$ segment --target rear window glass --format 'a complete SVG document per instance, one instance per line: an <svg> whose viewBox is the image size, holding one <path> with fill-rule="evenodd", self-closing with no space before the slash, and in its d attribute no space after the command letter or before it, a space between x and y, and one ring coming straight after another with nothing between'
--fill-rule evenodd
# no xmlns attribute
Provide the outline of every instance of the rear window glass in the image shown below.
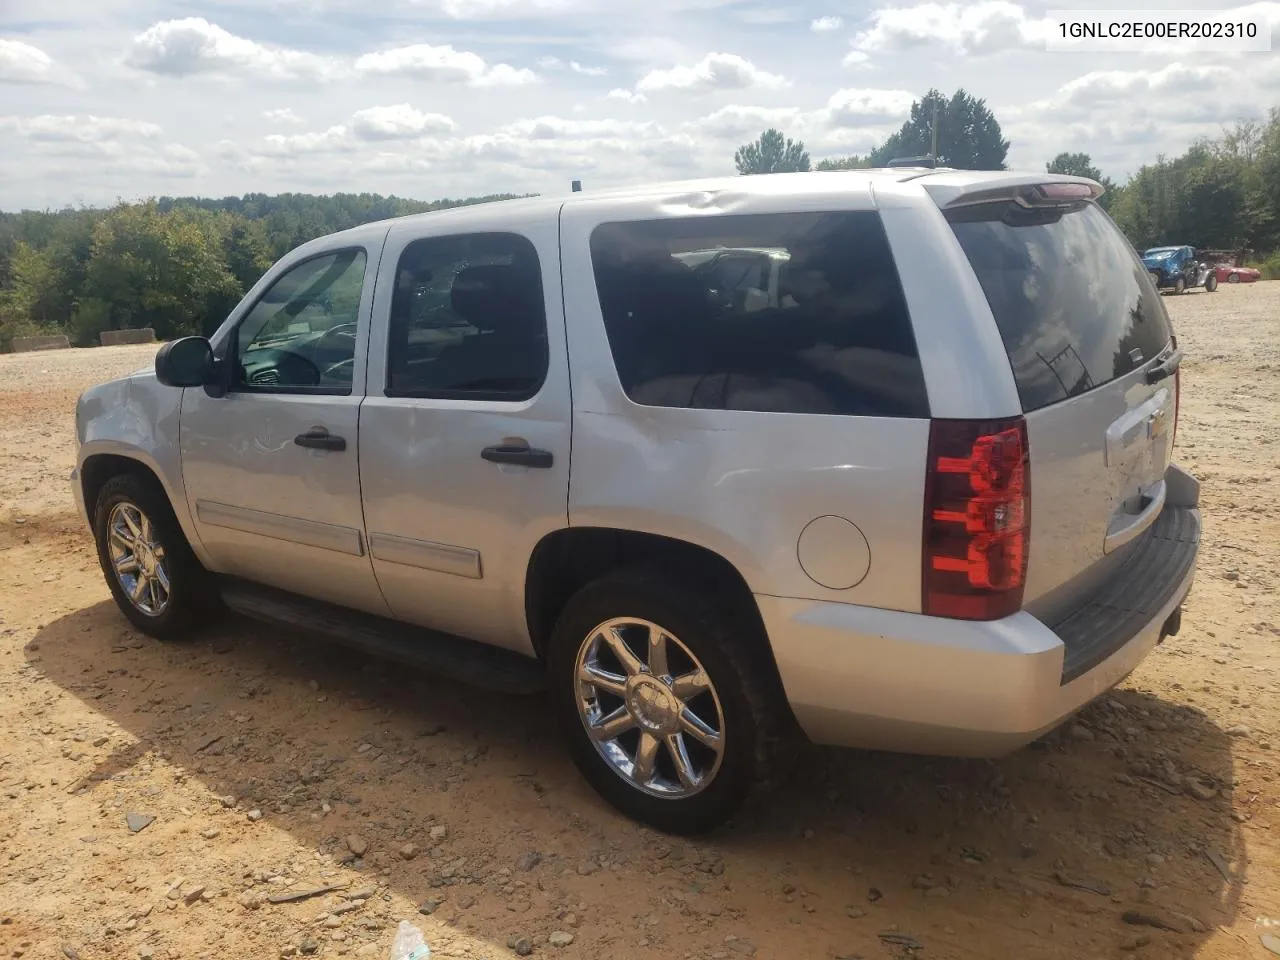
<svg viewBox="0 0 1280 960"><path fill-rule="evenodd" d="M992 203L963 208L947 215L953 230L975 272L993 312L1011 364L1024 411L1032 411L1085 392L1135 370L1160 353L1170 340L1170 329L1159 296L1125 238L1103 212L1090 203L1069 212L1025 209L1012 203Z"/></svg>
<svg viewBox="0 0 1280 960"><path fill-rule="evenodd" d="M929 417L927 396L910 320L890 248L877 212L820 212L708 217L603 224L592 231L591 250L595 277L609 342L623 389L633 402L652 406L868 416Z"/></svg>

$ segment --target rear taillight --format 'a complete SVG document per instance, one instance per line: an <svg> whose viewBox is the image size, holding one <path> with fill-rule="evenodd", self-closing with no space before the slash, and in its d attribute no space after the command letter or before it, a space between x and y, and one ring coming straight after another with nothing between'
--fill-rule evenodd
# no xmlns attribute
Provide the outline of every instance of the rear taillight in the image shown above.
<svg viewBox="0 0 1280 960"><path fill-rule="evenodd" d="M1020 418L996 421L933 420L931 424L926 483L923 555L923 611L930 616L991 621L1021 609L1029 545L1030 485L1029 454L1025 419Z"/></svg>

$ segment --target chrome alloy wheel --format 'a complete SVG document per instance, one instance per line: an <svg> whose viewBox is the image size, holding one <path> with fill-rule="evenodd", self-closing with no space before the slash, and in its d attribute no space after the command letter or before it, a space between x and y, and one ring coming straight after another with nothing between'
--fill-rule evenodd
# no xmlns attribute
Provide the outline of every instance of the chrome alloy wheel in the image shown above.
<svg viewBox="0 0 1280 960"><path fill-rule="evenodd" d="M164 612L170 601L170 583L166 566L164 548L156 539L152 523L137 505L124 500L113 507L108 520L108 552L115 575L125 594L136 609L148 616L158 616Z"/></svg>
<svg viewBox="0 0 1280 960"><path fill-rule="evenodd" d="M661 798L682 799L698 793L712 782L724 757L724 717L719 697L702 664L679 639L652 622L631 618L618 618L604 622L589 633L579 649L575 665L578 711L582 722L598 753L619 777L644 793Z"/></svg>

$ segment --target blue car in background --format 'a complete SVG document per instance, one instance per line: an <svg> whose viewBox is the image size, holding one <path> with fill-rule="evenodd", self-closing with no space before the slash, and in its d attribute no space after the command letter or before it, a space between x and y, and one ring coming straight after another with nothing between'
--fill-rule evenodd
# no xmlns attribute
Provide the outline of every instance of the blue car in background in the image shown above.
<svg viewBox="0 0 1280 960"><path fill-rule="evenodd" d="M1173 293L1180 294L1190 287L1203 286L1208 293L1217 290L1218 281L1216 273L1209 264L1198 261L1193 246L1159 246L1146 250L1142 255L1142 261L1158 290L1171 289Z"/></svg>

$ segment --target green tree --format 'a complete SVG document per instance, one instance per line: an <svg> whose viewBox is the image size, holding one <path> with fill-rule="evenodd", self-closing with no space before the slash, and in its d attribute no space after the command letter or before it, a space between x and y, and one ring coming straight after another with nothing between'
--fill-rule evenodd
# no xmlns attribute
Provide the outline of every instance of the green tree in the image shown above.
<svg viewBox="0 0 1280 960"><path fill-rule="evenodd" d="M1143 166L1125 187L1109 212L1137 248L1169 244L1188 244L1200 247L1232 249L1247 245L1259 234L1257 208L1251 214L1249 184L1253 175L1241 159L1220 153L1218 144L1200 141L1176 159L1159 158L1156 163Z"/></svg>
<svg viewBox="0 0 1280 960"><path fill-rule="evenodd" d="M58 319L56 305L58 276L51 255L46 251L38 250L25 241L18 241L12 251L9 262L9 286L0 293L0 312L15 320L27 320L42 325L51 323Z"/></svg>
<svg viewBox="0 0 1280 960"><path fill-rule="evenodd" d="M243 291L251 288L273 263L270 240L263 221L250 220L238 215L223 213L220 218L222 254L228 269L238 282Z"/></svg>
<svg viewBox="0 0 1280 960"><path fill-rule="evenodd" d="M1010 143L1003 138L999 123L983 99L973 97L960 88L949 99L936 89L930 89L923 99L912 104L909 117L899 130L871 152L870 157L873 166L883 166L890 160L899 157L928 155L932 148L935 115L937 120L937 145L936 158L939 164L961 169L990 170L1004 169Z"/></svg>
<svg viewBox="0 0 1280 960"><path fill-rule="evenodd" d="M872 166L869 156L856 155L840 158L827 158L819 161L814 169L820 171L836 171L868 168Z"/></svg>
<svg viewBox="0 0 1280 960"><path fill-rule="evenodd" d="M802 142L789 140L778 130L771 128L762 133L758 140L741 146L735 153L734 162L740 175L763 174L781 172L800 172L810 170L810 159Z"/></svg>
<svg viewBox="0 0 1280 960"><path fill-rule="evenodd" d="M210 222L181 209L163 213L152 203L117 206L95 229L85 285L85 297L111 304L107 322L112 329L152 326L160 339L199 331L208 312L222 308L241 288L228 269Z"/></svg>

